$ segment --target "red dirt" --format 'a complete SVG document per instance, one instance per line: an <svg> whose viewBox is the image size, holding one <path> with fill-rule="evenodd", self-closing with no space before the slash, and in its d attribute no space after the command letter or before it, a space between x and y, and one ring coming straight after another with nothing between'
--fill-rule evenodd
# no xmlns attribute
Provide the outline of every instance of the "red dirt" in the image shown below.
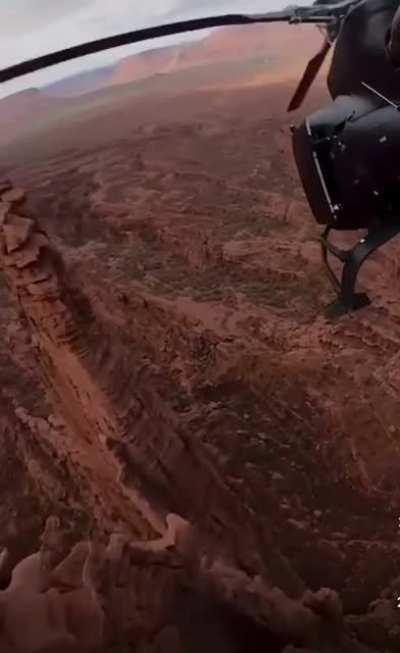
<svg viewBox="0 0 400 653"><path fill-rule="evenodd" d="M34 308L19 294L20 309L1 289L0 353L3 382L0 423L13 474L13 494L0 510L0 523L7 525L13 508L17 533L3 538L10 547L21 533L33 548L41 517L50 510L62 514L78 538L94 516L108 528L126 518L126 502L110 511L105 497L117 490L89 471L100 451L106 466L117 461L123 471L118 478L122 492L140 491L161 521L172 510L190 521L198 529L200 543L210 558L222 556L249 579L261 575L268 588L277 587L297 601L306 589L333 588L342 600L348 637L337 643L331 634L309 644L319 651L397 650L399 643L394 598L399 589L398 492L400 411L398 401L398 244L394 243L367 264L362 282L374 299L373 306L333 323L322 318L322 309L334 296L321 270L316 228L301 192L291 159L288 122L283 113L291 88L284 86L165 95L159 90L149 97L117 99L107 107L90 106L72 122L13 146L2 170L29 191L25 214L34 216L63 258L62 270L54 272L67 313L79 331L79 347L51 342L53 312L34 325L27 324ZM24 521L26 483L39 510L37 522ZM237 608L246 613L252 603L247 591L237 597ZM84 368L63 365L81 350ZM295 641L288 628L275 649ZM96 438L115 427L115 435L95 445ZM116 421L94 426L101 412ZM44 387L37 369L46 359ZM305 109L313 107L322 97L317 91ZM90 445L94 447L92 461L83 462ZM381 597L375 611L370 603ZM35 315L44 316L39 303Z"/></svg>

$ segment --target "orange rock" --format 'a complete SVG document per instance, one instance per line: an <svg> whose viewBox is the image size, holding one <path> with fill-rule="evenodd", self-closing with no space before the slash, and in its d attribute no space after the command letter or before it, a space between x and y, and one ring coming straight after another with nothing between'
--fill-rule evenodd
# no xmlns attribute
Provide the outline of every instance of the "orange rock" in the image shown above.
<svg viewBox="0 0 400 653"><path fill-rule="evenodd" d="M32 283L27 286L28 292L32 295L38 298L42 298L58 296L59 292L59 289L57 281L54 277L52 278L50 277L49 279L35 283Z"/></svg>
<svg viewBox="0 0 400 653"><path fill-rule="evenodd" d="M17 271L13 278L14 283L16 287L22 287L32 283L36 283L47 280L52 276L52 272L50 270L44 269L36 265L33 265Z"/></svg>
<svg viewBox="0 0 400 653"><path fill-rule="evenodd" d="M3 231L5 238L5 243L7 252L10 253L18 249L26 243L33 231L34 227L34 223L32 220L13 215L10 215L6 223L3 227Z"/></svg>
<svg viewBox="0 0 400 653"><path fill-rule="evenodd" d="M26 194L24 190L19 188L13 188L7 191L2 194L1 198L3 202L7 202L13 205L19 205L25 200Z"/></svg>
<svg viewBox="0 0 400 653"><path fill-rule="evenodd" d="M6 202L0 202L0 226L4 223L11 209L11 204Z"/></svg>
<svg viewBox="0 0 400 653"><path fill-rule="evenodd" d="M7 179L0 182L0 194L11 189L12 185L11 181Z"/></svg>
<svg viewBox="0 0 400 653"><path fill-rule="evenodd" d="M74 546L66 558L61 561L57 567L53 570L51 578L53 586L60 586L78 589L82 587L82 575L83 569L89 550L89 544L85 541L81 541L74 545Z"/></svg>
<svg viewBox="0 0 400 653"><path fill-rule="evenodd" d="M29 246L20 251L13 252L13 254L4 256L4 264L7 266L14 266L18 268L23 268L30 265L38 260L41 249L49 244L47 237L42 234L34 233L30 240Z"/></svg>

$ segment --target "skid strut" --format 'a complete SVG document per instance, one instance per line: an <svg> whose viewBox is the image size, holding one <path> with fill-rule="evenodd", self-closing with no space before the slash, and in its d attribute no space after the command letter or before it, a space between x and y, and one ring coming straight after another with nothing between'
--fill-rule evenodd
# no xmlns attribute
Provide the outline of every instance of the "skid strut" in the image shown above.
<svg viewBox="0 0 400 653"><path fill-rule="evenodd" d="M328 226L321 235L322 257L330 280L338 296L337 300L326 309L327 316L339 316L366 306L371 302L365 293L356 293L355 289L358 273L365 260L375 251L384 244L400 233L400 224L389 224L369 230L366 236L360 239L353 249L345 250L339 249L329 241L329 234L332 228ZM339 280L329 264L328 252L343 263L341 280Z"/></svg>

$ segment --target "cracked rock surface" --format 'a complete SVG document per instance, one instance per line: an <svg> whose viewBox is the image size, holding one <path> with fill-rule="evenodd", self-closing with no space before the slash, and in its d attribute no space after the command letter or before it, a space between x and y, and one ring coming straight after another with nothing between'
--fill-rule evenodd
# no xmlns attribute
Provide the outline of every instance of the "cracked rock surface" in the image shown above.
<svg viewBox="0 0 400 653"><path fill-rule="evenodd" d="M89 116L64 144L32 143L32 159L10 163L0 190L0 381L1 541L0 652L134 650L141 653L199 651L359 652L398 651L400 622L395 597L400 593L399 500L399 356L397 282L398 246L395 242L368 263L362 281L374 299L373 305L338 322L327 322L320 312L333 295L321 272L316 230L291 167L283 119L271 108L266 116L261 90L187 97L185 106L167 99L163 116L156 120L153 107L138 99L135 125L121 141L106 142L106 128L95 148ZM111 106L103 125L129 125L130 121Z"/></svg>

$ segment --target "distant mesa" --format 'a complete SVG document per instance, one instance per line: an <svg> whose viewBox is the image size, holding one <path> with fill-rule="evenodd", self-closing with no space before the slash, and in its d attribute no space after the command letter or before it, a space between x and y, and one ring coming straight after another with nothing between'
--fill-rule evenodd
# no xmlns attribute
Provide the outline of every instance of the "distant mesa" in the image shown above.
<svg viewBox="0 0 400 653"><path fill-rule="evenodd" d="M321 42L321 34L312 26L279 24L255 25L214 29L204 38L167 47L148 50L126 57L112 65L82 72L51 84L41 89L30 88L0 100L0 143L8 142L34 129L44 127L49 118L53 120L59 116L66 118L68 112L79 112L83 105L83 98L94 105L98 100L105 105L118 95L119 89L138 84L131 89L143 95L151 89L158 88L162 93L172 90L176 93L205 89L239 88L249 85L261 86L270 83L291 82L300 76L309 58L315 53ZM165 84L165 76L170 76L171 83ZM146 84L138 85L145 80Z"/></svg>
<svg viewBox="0 0 400 653"><path fill-rule="evenodd" d="M284 79L291 78L301 73L309 56L313 55L321 42L321 34L312 26L290 26L286 24L260 24L216 29L209 33L205 38L172 46L152 49L126 57L113 65L83 72L51 84L44 89L47 94L53 97L69 97L92 92L114 85L128 84L161 74L168 74L190 69L225 63L232 64L236 62L239 77L252 75L251 62L262 59L269 64L271 74L273 69L275 78L279 72ZM248 68L242 69L247 62Z"/></svg>
<svg viewBox="0 0 400 653"><path fill-rule="evenodd" d="M114 66L108 66L80 73L60 80L45 87L45 93L53 97L71 97L91 92L96 91L111 83L114 73Z"/></svg>
<svg viewBox="0 0 400 653"><path fill-rule="evenodd" d="M313 26L291 26L284 24L266 25L265 24L216 29L202 40L161 49L148 51L125 58L116 65L112 80L113 84L126 84L160 72L169 73L197 67L221 64L232 64L236 62L239 76L245 63L250 64L244 74L251 76L251 63L261 59L273 65L275 76L279 71L284 79L294 77L302 72L308 58L314 54L321 42L321 36Z"/></svg>

